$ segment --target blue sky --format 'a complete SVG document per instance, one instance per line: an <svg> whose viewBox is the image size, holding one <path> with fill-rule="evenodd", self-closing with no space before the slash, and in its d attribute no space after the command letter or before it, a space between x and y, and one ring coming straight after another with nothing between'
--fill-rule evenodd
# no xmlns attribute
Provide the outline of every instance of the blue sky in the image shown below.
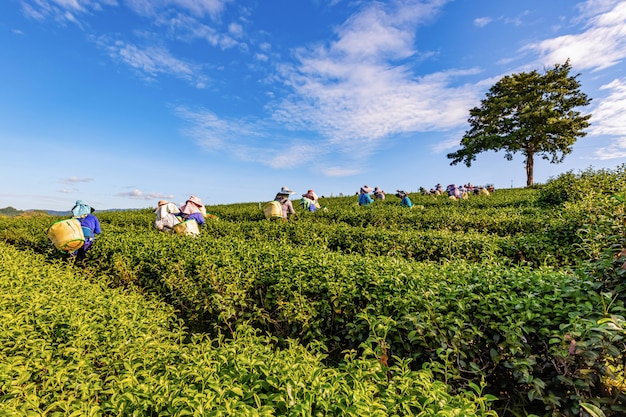
<svg viewBox="0 0 626 417"><path fill-rule="evenodd" d="M98 209L154 207L160 198L182 204L192 193L208 204L271 200L283 184L301 194L312 188L320 195L352 194L365 184L391 191L454 183L495 184L496 188L523 187L526 181L522 155L506 162L503 153L485 152L471 166L451 166L446 154L458 149L472 107L478 106L488 89L504 75L553 67L569 59L592 104L581 111L592 113L591 126L561 165L535 159L535 182L542 182L570 170L614 168L626 162L626 1L608 0L511 0L403 0L382 2L330 0L261 0L242 2L227 0L3 0L0 4L0 141L2 153L0 207L67 210L80 198Z"/></svg>

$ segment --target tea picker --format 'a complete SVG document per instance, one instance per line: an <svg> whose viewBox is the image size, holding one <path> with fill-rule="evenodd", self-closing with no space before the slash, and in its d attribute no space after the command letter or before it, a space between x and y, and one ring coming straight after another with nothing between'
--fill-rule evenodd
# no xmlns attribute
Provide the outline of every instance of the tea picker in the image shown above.
<svg viewBox="0 0 626 417"><path fill-rule="evenodd" d="M49 228L47 234L53 244L61 253L66 254L71 258L75 257L84 258L92 246L96 236L101 233L100 223L97 217L93 213L96 211L82 200L77 200L72 210L72 218L56 222Z"/></svg>
<svg viewBox="0 0 626 417"><path fill-rule="evenodd" d="M276 195L274 200L264 205L263 208L264 214L267 219L274 220L279 219L285 221L290 217L296 215L296 212L291 201L289 200L289 196L296 193L284 185Z"/></svg>

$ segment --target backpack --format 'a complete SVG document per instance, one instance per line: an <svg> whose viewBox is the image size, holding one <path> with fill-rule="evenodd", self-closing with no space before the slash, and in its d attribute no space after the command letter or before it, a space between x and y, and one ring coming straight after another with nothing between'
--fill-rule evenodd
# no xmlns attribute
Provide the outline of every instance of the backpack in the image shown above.
<svg viewBox="0 0 626 417"><path fill-rule="evenodd" d="M300 205L306 210L311 211L309 212L314 212L317 208L314 201L308 198L304 197L300 199Z"/></svg>
<svg viewBox="0 0 626 417"><path fill-rule="evenodd" d="M55 222L48 230L47 233L48 237L56 248L63 253L70 253L82 247L85 243L85 237L80 222L76 219L72 218Z"/></svg>
<svg viewBox="0 0 626 417"><path fill-rule="evenodd" d="M173 229L176 234L186 236L197 236L200 234L199 225L194 219L190 219L179 223L175 225Z"/></svg>
<svg viewBox="0 0 626 417"><path fill-rule="evenodd" d="M159 220L156 220L154 224L157 229L166 232L173 232L174 227L182 221L178 217L171 213L168 213Z"/></svg>
<svg viewBox="0 0 626 417"><path fill-rule="evenodd" d="M283 217L282 209L281 204L277 201L273 201L266 203L263 207L263 212L267 220L268 219L282 219Z"/></svg>

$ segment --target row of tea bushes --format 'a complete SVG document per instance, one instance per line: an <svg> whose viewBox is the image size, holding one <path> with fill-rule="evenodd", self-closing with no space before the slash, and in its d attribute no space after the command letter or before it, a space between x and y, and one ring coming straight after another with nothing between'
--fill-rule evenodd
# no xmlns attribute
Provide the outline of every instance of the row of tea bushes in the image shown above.
<svg viewBox="0 0 626 417"><path fill-rule="evenodd" d="M543 209L527 193L511 191L481 199L453 202L428 196L423 209L402 210L390 201L366 209L354 206L351 198L327 199L337 205L318 213L300 213L299 219L285 223L266 222L252 203L233 208L218 221L209 223L197 239L165 235L152 229L153 214L150 210L100 214L104 230L82 272L113 286L125 286L171 303L191 326L231 337L251 325L273 335L272 343L286 346L291 337L329 351L324 363L342 364L341 349L367 350L360 344L376 340L379 360L393 355L391 365L410 359L414 370L427 365L436 377L461 390L485 380L487 392L498 396L497 409L505 413L558 413L574 416L593 402L608 414L624 412L619 370L626 350L620 330L624 310L619 291L602 286L594 265L578 272L548 269L576 264L580 253L601 256L604 245L622 245L624 235L616 207L605 213L597 211L597 202L577 203ZM56 259L48 245L41 219L0 220L0 238L21 248L31 248ZM498 206L507 216L480 216ZM427 227L416 220L425 215L433 219ZM507 234L506 217L516 224ZM517 263L534 266L530 268L513 267Z"/></svg>
<svg viewBox="0 0 626 417"><path fill-rule="evenodd" d="M493 221L491 217L473 218L474 225L482 221L485 225L482 231L470 226L467 230L454 230L460 222L441 220L438 226L425 228L408 226L395 228L388 225L381 227L369 227L353 226L342 222L328 224L314 212L295 220L285 223L262 220L235 221L222 219L208 222L202 229L202 235L217 240L235 238L286 244L296 248L314 246L345 254L353 253L371 257L390 256L417 261L433 261L440 262L453 259L464 259L471 262L494 260L504 264L544 265L559 266L576 264L579 255L578 251L580 240L575 233L582 223L579 217L553 214L551 219L545 219L541 230L535 225L525 234L518 230L510 233L491 233ZM37 251L46 251L50 246L45 232L55 218L40 217L19 219L0 218L0 239L20 247L29 247ZM147 210L128 212L104 213L99 214L104 234L97 239L116 239L128 234L147 235L157 238L158 232L152 226L154 215ZM394 207L389 209L388 216L393 217Z"/></svg>
<svg viewBox="0 0 626 417"><path fill-rule="evenodd" d="M397 358L411 358L416 365L428 365L455 387L466 387L468 382L488 381L488 392L537 413L547 407L555 412L565 406L573 416L580 411L579 399L601 397L604 386L597 382L608 375L604 364L623 362L626 346L620 336L611 333L608 326L598 327L597 322L608 317L624 317L624 303L596 292L596 283L582 275L547 268L507 267L489 261L481 265L461 260L444 263L419 263L387 256L370 257L330 252L319 246L296 247L286 244L233 238L217 240L207 234L192 241L175 236L158 235L154 237L131 235L120 245L101 241L96 253L100 263L98 267L117 280L116 285L133 285L166 300L186 315L188 322L219 334L232 332L243 324L250 324L283 340L294 337L307 344L324 344L335 362L343 349L356 349L373 335L372 328L384 329L384 344ZM571 352L572 341L578 346Z"/></svg>
<svg viewBox="0 0 626 417"><path fill-rule="evenodd" d="M452 201L444 197L425 196L417 194L409 194L415 205L412 210L400 207L398 199L392 196L383 201L376 201L371 207L358 207L357 197L341 197L320 199L321 204L327 208L311 214L305 211L297 204L297 199L292 200L300 217L315 217L317 224L341 224L357 227L374 227L386 229L466 231L478 231L502 236L541 231L553 216L551 210L537 206L538 190L501 190L490 197L473 197L468 200ZM259 202L211 206L209 210L219 215L220 219L235 222L258 221L264 219Z"/></svg>
<svg viewBox="0 0 626 417"><path fill-rule="evenodd" d="M280 349L272 338L260 335L247 326L240 326L231 339L207 337L188 333L170 307L160 302L148 301L137 294L120 292L85 279L78 271L60 263L49 264L41 255L17 250L0 242L0 343L0 414L10 416L128 415L147 416L221 415L262 416L287 415L311 416L414 415L433 416L496 416L495 412L489 410L493 397L482 395L479 385L472 385L470 390L452 396L444 383L435 381L430 370L411 371L408 360L399 360L388 367L382 359L381 347L373 339L364 345L362 357L349 352L338 367L323 366L324 355L309 351L293 341Z"/></svg>

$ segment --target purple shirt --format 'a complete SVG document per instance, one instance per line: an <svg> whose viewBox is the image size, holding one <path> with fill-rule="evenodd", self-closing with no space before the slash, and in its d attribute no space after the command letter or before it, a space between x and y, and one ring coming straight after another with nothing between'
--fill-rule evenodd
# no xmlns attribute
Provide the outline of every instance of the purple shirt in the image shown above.
<svg viewBox="0 0 626 417"><path fill-rule="evenodd" d="M195 220L200 226L204 225L205 221L203 216L202 213L198 212L194 213L188 214L184 214L183 216L185 219L186 220Z"/></svg>
<svg viewBox="0 0 626 417"><path fill-rule="evenodd" d="M92 214L88 214L87 216L78 219L81 224L81 226L86 227L93 231L94 234L100 234L101 232L100 223L96 216Z"/></svg>

